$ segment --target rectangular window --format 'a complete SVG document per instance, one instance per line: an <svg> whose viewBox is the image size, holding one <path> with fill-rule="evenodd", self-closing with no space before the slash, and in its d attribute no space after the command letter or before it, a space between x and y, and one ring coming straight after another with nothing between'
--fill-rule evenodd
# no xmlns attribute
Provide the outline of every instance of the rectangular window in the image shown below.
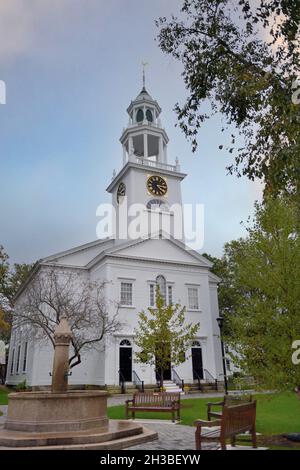
<svg viewBox="0 0 300 470"><path fill-rule="evenodd" d="M16 371L17 375L19 373L20 359L21 345L18 345L17 354L17 358Z"/></svg>
<svg viewBox="0 0 300 470"><path fill-rule="evenodd" d="M171 305L173 302L173 291L172 286L168 286L168 305Z"/></svg>
<svg viewBox="0 0 300 470"><path fill-rule="evenodd" d="M194 310L198 310L199 308L198 287L189 287L188 290L188 299L189 309Z"/></svg>
<svg viewBox="0 0 300 470"><path fill-rule="evenodd" d="M120 297L121 305L126 305L131 306L132 304L132 293L133 291L132 286L133 288L132 283L128 282L121 282L121 293Z"/></svg>
<svg viewBox="0 0 300 470"><path fill-rule="evenodd" d="M26 341L24 345L23 360L23 366L22 371L25 372L26 372L27 364L27 358L28 344Z"/></svg>
<svg viewBox="0 0 300 470"><path fill-rule="evenodd" d="M10 374L13 375L14 369L14 361L15 353L15 349L12 350L11 363L10 370Z"/></svg>
<svg viewBox="0 0 300 470"><path fill-rule="evenodd" d="M226 366L228 371L232 370L231 369L231 364L229 359L226 359Z"/></svg>
<svg viewBox="0 0 300 470"><path fill-rule="evenodd" d="M154 284L150 284L149 289L150 287L150 306L153 307L155 306L155 286Z"/></svg>

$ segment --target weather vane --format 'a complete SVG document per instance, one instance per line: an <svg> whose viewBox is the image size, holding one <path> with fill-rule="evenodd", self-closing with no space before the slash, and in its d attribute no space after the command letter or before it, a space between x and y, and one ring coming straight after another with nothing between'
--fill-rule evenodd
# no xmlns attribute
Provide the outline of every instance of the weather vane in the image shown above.
<svg viewBox="0 0 300 470"><path fill-rule="evenodd" d="M142 62L143 76L143 88L145 88L145 67L149 64L146 62Z"/></svg>

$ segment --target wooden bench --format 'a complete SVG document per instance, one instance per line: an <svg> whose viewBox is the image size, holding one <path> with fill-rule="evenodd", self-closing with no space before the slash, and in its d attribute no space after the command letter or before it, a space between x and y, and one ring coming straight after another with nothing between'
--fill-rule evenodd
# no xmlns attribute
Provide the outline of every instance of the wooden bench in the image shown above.
<svg viewBox="0 0 300 470"><path fill-rule="evenodd" d="M256 430L255 426L256 420L256 400L248 403L232 406L224 405L221 419L211 421L197 420L195 421L196 429L195 435L196 447L197 450L201 450L201 444L203 440L214 441L219 441L222 450L226 450L226 441L230 438L232 446L235 446L236 440L236 435L249 431L251 435L253 448L257 448L256 435Z"/></svg>
<svg viewBox="0 0 300 470"><path fill-rule="evenodd" d="M225 405L229 406L233 406L241 404L244 404L252 402L252 395L242 394L244 395L225 395L222 401L218 402L210 402L206 404L207 406L207 417L210 422L211 418L215 418L220 419L222 415L223 408ZM216 406L221 407L221 411L212 411L212 408Z"/></svg>
<svg viewBox="0 0 300 470"><path fill-rule="evenodd" d="M177 416L177 420L180 420L180 393L168 393L164 392L158 393L146 393L138 393L134 394L133 399L126 401L126 419L130 418L129 417L129 413L131 413L133 419L135 419L135 415L137 411L163 412L167 412L172 413L172 421L175 422L175 416Z"/></svg>

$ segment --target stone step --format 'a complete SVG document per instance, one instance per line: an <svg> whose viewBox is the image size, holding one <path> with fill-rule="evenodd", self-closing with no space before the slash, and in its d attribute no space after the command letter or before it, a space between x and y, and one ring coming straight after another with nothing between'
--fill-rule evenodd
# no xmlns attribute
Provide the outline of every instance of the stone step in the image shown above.
<svg viewBox="0 0 300 470"><path fill-rule="evenodd" d="M164 381L163 384L164 390L165 388L166 393L177 393L184 394L184 393L181 387L177 386L177 384L171 381Z"/></svg>
<svg viewBox="0 0 300 470"><path fill-rule="evenodd" d="M157 439L158 437L157 432L147 429L143 427L142 433L130 436L114 439L107 441L101 442L85 443L71 444L45 445L30 447L23 447L13 448L13 450L28 450L32 449L37 450L119 450L129 448L137 445L144 444ZM4 446L0 445L0 450L12 450L12 447L8 446Z"/></svg>

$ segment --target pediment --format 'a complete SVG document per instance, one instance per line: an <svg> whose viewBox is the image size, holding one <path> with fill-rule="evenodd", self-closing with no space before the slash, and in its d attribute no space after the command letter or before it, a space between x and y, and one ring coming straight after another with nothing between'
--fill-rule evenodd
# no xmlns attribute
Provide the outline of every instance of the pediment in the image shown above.
<svg viewBox="0 0 300 470"><path fill-rule="evenodd" d="M201 266L208 268L212 265L210 262L195 251L191 250L182 243L172 239L160 238L150 238L148 239L135 241L128 244L122 245L111 250L106 250L106 255L144 259L166 261L191 264Z"/></svg>

